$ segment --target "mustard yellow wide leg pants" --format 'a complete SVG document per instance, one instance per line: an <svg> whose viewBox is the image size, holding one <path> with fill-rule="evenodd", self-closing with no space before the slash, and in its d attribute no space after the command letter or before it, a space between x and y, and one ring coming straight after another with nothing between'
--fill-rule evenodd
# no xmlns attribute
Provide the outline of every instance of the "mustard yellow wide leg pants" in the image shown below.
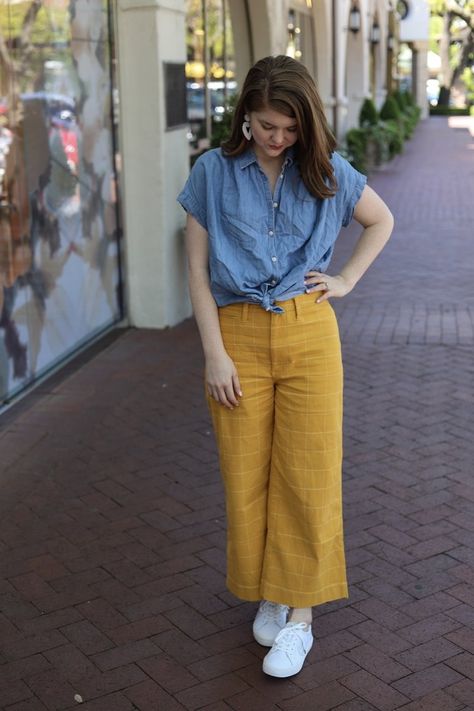
<svg viewBox="0 0 474 711"><path fill-rule="evenodd" d="M283 314L268 312L254 304L234 304L219 309L220 324L225 346L237 369L243 393L240 406L230 411L208 396L219 451L221 470L226 496L227 526L227 586L232 593L245 600L265 599L295 607L308 607L348 596L343 538L341 476L342 452L342 369L339 334L333 309L328 302L315 303L316 294L305 294L279 304L286 310Z"/></svg>

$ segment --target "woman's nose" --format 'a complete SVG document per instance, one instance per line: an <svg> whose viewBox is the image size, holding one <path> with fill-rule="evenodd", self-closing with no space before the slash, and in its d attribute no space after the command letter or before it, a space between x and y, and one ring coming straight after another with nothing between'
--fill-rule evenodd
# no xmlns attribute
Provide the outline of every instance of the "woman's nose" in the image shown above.
<svg viewBox="0 0 474 711"><path fill-rule="evenodd" d="M284 134L283 129L277 129L277 128L273 130L272 138L275 143L275 144L279 145L283 142L284 138Z"/></svg>

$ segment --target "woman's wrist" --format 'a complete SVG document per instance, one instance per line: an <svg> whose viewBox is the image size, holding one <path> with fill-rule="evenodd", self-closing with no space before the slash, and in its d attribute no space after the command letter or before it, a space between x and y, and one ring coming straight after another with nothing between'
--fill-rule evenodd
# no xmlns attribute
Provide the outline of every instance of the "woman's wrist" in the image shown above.
<svg viewBox="0 0 474 711"><path fill-rule="evenodd" d="M203 348L205 359L209 361L217 359L227 354L223 344L222 345L218 344L214 344L207 346L203 346Z"/></svg>
<svg viewBox="0 0 474 711"><path fill-rule="evenodd" d="M353 289L357 283L358 279L352 276L352 277L348 275L342 270L337 276L336 278L338 278L342 279L349 291Z"/></svg>

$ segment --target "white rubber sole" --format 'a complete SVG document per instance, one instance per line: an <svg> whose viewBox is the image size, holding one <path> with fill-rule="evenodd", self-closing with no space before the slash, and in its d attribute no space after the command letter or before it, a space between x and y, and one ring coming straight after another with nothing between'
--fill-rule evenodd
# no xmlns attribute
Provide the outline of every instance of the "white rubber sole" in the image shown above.
<svg viewBox="0 0 474 711"><path fill-rule="evenodd" d="M284 678L292 676L299 673L303 667L305 660L313 645L314 639L313 638L307 651L301 663L298 667L285 667L277 669L271 669L271 660L264 659L262 668L264 673L271 676L279 678Z"/></svg>
<svg viewBox="0 0 474 711"><path fill-rule="evenodd" d="M261 634L253 630L253 636L255 640L256 641L262 646L268 647L272 647L276 637L278 633L272 638L262 636Z"/></svg>

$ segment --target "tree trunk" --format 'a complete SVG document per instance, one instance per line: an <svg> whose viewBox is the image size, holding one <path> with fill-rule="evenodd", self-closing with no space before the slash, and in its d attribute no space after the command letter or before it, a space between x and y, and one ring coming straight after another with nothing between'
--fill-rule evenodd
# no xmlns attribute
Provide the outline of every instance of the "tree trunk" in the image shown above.
<svg viewBox="0 0 474 711"><path fill-rule="evenodd" d="M468 28L462 39L462 47L458 64L452 73L451 82L450 86L453 87L455 83L461 75L465 67L469 67L471 63L470 58L474 53L474 33Z"/></svg>
<svg viewBox="0 0 474 711"><path fill-rule="evenodd" d="M440 106L449 106L451 91L451 87L441 86L440 86L437 105Z"/></svg>
<svg viewBox="0 0 474 711"><path fill-rule="evenodd" d="M438 100L438 105L447 106L449 104L451 89L452 70L450 66L449 56L450 52L450 27L452 18L451 13L448 12L443 15L443 27L440 39L439 46L441 65L441 83Z"/></svg>

